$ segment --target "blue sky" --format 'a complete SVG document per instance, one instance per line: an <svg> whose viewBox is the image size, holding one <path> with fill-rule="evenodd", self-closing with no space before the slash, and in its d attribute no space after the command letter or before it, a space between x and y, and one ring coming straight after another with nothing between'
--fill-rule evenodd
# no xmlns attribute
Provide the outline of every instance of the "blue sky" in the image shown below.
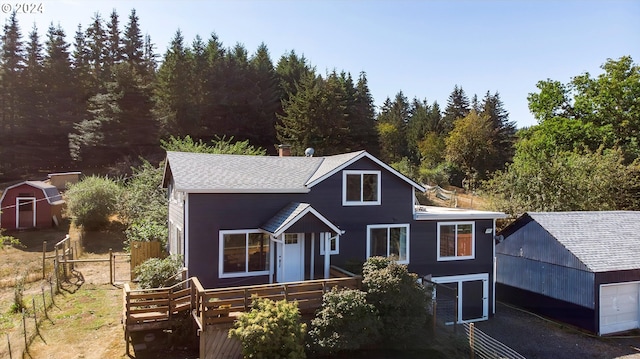
<svg viewBox="0 0 640 359"><path fill-rule="evenodd" d="M168 1L135 0L123 1L48 0L31 2L42 5L42 13L30 14L18 13L18 19L25 38L35 22L43 42L49 23L62 25L70 43L79 23L85 29L97 11L106 19L114 8L119 13L122 29L132 8L136 9L143 33L148 33L162 56L179 28L189 44L198 33L205 41L214 31L226 48L241 42L251 54L263 42L267 45L274 65L283 54L291 50L304 55L320 74L334 70L350 72L355 78L362 71L366 72L371 92L378 107L388 97L392 98L401 90L407 97L437 101L443 109L454 85L461 86L470 98L476 93L480 99L487 92L499 92L511 120L521 127L533 125L535 121L527 108L527 94L536 91L535 83L548 78L566 83L574 76L586 72L597 75L606 59L631 55L636 63L640 63L640 1L601 0L563 1L450 1L332 0L318 1L268 0L208 1L200 0ZM1 0L3 11L14 5L7 0Z"/></svg>

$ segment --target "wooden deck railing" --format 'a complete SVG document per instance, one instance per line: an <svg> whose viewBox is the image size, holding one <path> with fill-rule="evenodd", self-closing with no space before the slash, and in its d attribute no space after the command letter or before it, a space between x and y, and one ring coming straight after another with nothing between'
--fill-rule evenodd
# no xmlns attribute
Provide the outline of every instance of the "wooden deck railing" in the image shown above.
<svg viewBox="0 0 640 359"><path fill-rule="evenodd" d="M324 279L284 283L237 287L214 289L208 289L198 293L197 305L194 315L201 328L210 325L233 322L240 313L249 311L254 297L266 298L276 301L281 300L294 301L298 302L298 307L302 313L311 313L321 306L323 294L334 287L347 288L360 288L360 277L344 277L339 278Z"/></svg>
<svg viewBox="0 0 640 359"><path fill-rule="evenodd" d="M340 277L335 278L272 284L212 289L204 289L196 277L190 278L168 288L143 289L132 290L127 283L123 288L123 323L127 345L127 355L129 350L130 333L136 331L170 328L174 323L173 318L183 312L190 312L201 331L210 325L232 323L240 313L249 311L254 297L268 298L276 301L280 300L297 301L301 313L311 313L321 306L323 294L334 287L345 288L360 288L361 278L344 271L338 271L333 274Z"/></svg>

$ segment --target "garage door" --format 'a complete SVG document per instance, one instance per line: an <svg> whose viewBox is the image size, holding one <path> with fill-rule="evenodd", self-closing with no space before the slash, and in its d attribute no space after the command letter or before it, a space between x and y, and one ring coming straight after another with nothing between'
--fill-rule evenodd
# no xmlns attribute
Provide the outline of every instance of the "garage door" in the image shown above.
<svg viewBox="0 0 640 359"><path fill-rule="evenodd" d="M625 331L633 329L640 328L639 324L639 297L640 285L637 281L633 283L629 283L609 285L601 285L600 290L600 305L599 309L600 317L600 335Z"/></svg>

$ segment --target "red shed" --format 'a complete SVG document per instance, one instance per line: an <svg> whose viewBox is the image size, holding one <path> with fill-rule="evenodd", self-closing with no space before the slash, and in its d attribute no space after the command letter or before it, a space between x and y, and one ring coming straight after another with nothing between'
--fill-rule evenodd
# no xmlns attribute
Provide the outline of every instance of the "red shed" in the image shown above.
<svg viewBox="0 0 640 359"><path fill-rule="evenodd" d="M0 198L0 227L7 229L48 228L58 224L61 217L64 202L57 188L50 184L40 181L26 181L9 187L3 192Z"/></svg>

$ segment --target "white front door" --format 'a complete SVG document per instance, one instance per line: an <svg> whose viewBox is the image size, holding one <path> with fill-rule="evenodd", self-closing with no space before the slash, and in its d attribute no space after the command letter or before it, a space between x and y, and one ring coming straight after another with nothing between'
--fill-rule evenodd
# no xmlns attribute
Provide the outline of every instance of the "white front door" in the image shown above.
<svg viewBox="0 0 640 359"><path fill-rule="evenodd" d="M282 243L278 243L278 255L277 282L287 282L300 281L304 280L304 233L285 233L282 239Z"/></svg>

